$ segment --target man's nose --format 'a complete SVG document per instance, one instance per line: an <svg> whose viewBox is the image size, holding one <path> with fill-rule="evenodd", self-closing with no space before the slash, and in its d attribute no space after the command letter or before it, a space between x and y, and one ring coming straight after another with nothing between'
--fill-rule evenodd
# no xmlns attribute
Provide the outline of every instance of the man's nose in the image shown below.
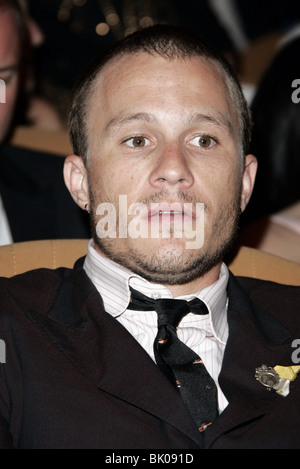
<svg viewBox="0 0 300 469"><path fill-rule="evenodd" d="M194 179L182 150L179 144L170 144L165 146L161 154L157 159L155 167L151 173L150 178L150 182L153 187L161 189L165 189L171 186L175 189L181 189L181 190L189 188L194 183Z"/></svg>

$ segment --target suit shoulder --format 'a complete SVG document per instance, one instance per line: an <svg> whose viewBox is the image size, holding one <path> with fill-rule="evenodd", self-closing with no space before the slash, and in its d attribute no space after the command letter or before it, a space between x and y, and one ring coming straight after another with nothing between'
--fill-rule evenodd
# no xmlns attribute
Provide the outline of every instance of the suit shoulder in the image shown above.
<svg viewBox="0 0 300 469"><path fill-rule="evenodd" d="M236 277L236 278L253 302L257 304L266 311L281 320L285 320L292 323L295 321L299 322L300 302L300 286L287 285L269 281L244 277Z"/></svg>
<svg viewBox="0 0 300 469"><path fill-rule="evenodd" d="M64 158L58 155L52 153L40 151L35 150L13 145L8 144L4 144L1 148L1 155L8 157L16 161L20 161L20 163L27 162L31 162L38 165L43 166L43 161L46 161L53 164L53 165L57 165L62 166Z"/></svg>
<svg viewBox="0 0 300 469"><path fill-rule="evenodd" d="M1 149L1 167L10 169L17 168L29 176L37 174L47 180L51 178L54 174L61 173L64 163L64 158L60 156L52 154L14 146L6 144Z"/></svg>
<svg viewBox="0 0 300 469"><path fill-rule="evenodd" d="M6 308L19 307L23 310L34 309L41 309L41 306L47 310L54 300L57 294L58 289L64 280L69 280L72 270L67 268L62 267L57 269L49 269L43 268L30 271L9 278L3 277L0 278L0 310L4 311Z"/></svg>
<svg viewBox="0 0 300 469"><path fill-rule="evenodd" d="M237 276L236 278L243 287L249 294L257 292L279 292L283 294L285 293L299 295L300 291L300 286L291 285L278 283L276 282L260 279L247 277Z"/></svg>

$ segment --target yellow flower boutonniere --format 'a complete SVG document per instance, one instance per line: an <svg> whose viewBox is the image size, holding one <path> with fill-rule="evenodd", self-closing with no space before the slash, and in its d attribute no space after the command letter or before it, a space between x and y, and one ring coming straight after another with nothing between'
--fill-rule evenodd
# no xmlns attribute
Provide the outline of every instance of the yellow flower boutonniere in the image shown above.
<svg viewBox="0 0 300 469"><path fill-rule="evenodd" d="M300 365L287 366L283 366L277 365L273 368L266 365L262 365L261 367L255 369L255 376L258 381L262 384L267 387L268 390L274 389L277 393L284 397L286 397L289 393L290 382L295 380L300 370Z"/></svg>

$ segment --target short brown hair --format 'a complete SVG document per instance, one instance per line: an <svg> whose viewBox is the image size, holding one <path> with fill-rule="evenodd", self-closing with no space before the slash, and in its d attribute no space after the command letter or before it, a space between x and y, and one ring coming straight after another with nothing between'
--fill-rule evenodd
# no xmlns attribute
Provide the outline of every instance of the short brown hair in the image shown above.
<svg viewBox="0 0 300 469"><path fill-rule="evenodd" d="M88 152L88 142L86 125L87 117L87 101L93 90L93 85L100 72L107 63L117 57L142 52L154 55L159 55L167 59L189 59L195 57L203 57L216 63L221 67L232 99L238 110L239 120L241 129L242 149L244 156L249 149L251 130L251 121L250 112L239 82L228 62L196 35L180 28L168 25L157 25L139 30L116 43L103 54L91 63L77 81L74 87L69 119L69 126L70 138L74 153L86 160Z"/></svg>

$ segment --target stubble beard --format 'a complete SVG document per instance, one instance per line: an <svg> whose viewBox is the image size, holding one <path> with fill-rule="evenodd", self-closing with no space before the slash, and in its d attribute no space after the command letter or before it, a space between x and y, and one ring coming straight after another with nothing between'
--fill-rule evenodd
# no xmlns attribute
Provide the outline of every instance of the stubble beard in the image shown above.
<svg viewBox="0 0 300 469"><path fill-rule="evenodd" d="M169 285L183 285L201 277L208 272L224 258L235 242L238 232L240 212L240 187L233 198L233 202L223 207L219 212L218 218L214 222L212 227L210 244L204 243L203 247L196 251L183 247L179 250L175 243L166 244L166 247L155 251L149 245L149 252L142 251L137 248L131 248L127 247L126 250L119 248L117 239L103 238L99 238L96 231L97 220L95 215L96 211L96 205L92 194L90 192L91 220L91 227L93 240L97 250L110 259L120 265L125 267L140 276L151 282Z"/></svg>

